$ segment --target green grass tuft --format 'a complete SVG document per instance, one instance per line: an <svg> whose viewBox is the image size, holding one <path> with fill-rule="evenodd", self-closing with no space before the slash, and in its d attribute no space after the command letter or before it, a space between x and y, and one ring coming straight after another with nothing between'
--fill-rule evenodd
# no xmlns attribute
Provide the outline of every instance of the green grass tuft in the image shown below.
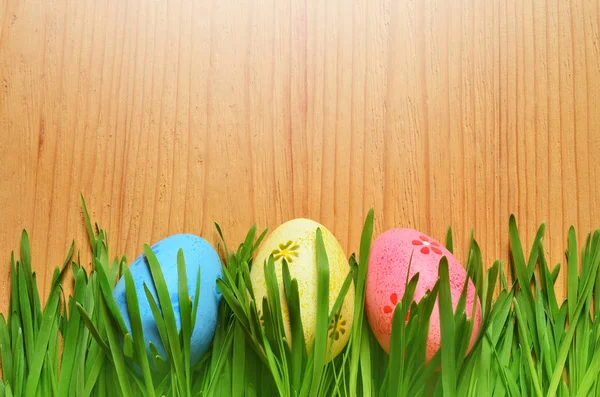
<svg viewBox="0 0 600 397"><path fill-rule="evenodd" d="M161 355L154 344L145 346L137 296L125 257L110 259L106 232L90 220L86 204L81 200L93 258L91 272L82 266L73 243L62 265L55 268L46 303L42 309L27 233L22 233L18 259L10 255L11 287L8 313L0 315L0 397L73 396L95 397L142 396L287 396L292 397L345 396L587 396L600 394L600 231L588 234L584 246L579 248L574 228L569 228L564 264L549 268L543 245L544 224L538 230L529 253L524 250L514 216L508 220L511 246L509 279L501 261L484 265L479 246L472 236L465 267L480 299L483 319L480 332L470 350L474 311L466 313L466 288L455 306L451 303L448 264L444 257L440 263L438 283L417 303L413 298L419 275L407 281L406 292L394 310L390 357L381 349L370 328L364 312L365 286L375 216L371 209L364 222L359 255L349 256L350 272L330 312L329 265L320 230L316 235L318 274L317 330L313 349L306 350L300 311L298 281L292 278L286 262L281 263L283 292L279 290L273 257L264 263L253 264L253 255L268 231L258 232L254 225L236 250L229 249L219 224L215 225L222 242L223 276L217 283L222 295L213 347L193 368L190 364L190 340L200 302L198 288L192 303L186 277L196 277L200 287L200 275L185 273L185 252L180 251L177 259L181 330L176 329L174 313L160 266L151 248L144 246L154 284L145 288L166 354ZM353 326L347 347L333 361L326 360L331 345L327 330L351 287L356 291ZM425 359L430 317L437 301L440 311L442 346L429 362ZM253 265L264 266L269 295L262 301L255 301L249 273ZM125 279L131 334L127 329L111 292L121 276ZM567 272L567 293L563 302L556 295L555 284L562 270ZM290 315L291 341L287 341L280 310L286 304ZM62 288L68 277L73 284L73 296L65 296ZM453 251L453 232L448 228L446 246ZM158 301L153 298L149 287L155 287Z"/></svg>

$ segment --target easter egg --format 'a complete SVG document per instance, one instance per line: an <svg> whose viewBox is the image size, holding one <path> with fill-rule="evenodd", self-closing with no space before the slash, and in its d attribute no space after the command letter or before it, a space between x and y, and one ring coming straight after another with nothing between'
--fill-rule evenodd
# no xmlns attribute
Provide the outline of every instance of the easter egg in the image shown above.
<svg viewBox="0 0 600 397"><path fill-rule="evenodd" d="M198 272L200 272L200 285L197 311L194 329L191 336L190 347L191 366L197 363L203 355L207 352L215 334L218 306L222 297L216 285L216 280L222 276L221 262L217 253L209 243L200 237L188 234L181 234L168 237L160 241L151 247L158 260L165 279L170 298L174 311L177 329L181 330L179 302L177 259L179 250L183 249L190 301L194 303ZM158 304L159 300L145 255L141 254L131 265L130 269L139 303L140 312L146 347L150 356L149 342L153 342L162 357L166 357L164 348L144 288L145 284ZM113 294L127 327L131 331L130 319L127 307L125 281L122 276L114 289Z"/></svg>
<svg viewBox="0 0 600 397"><path fill-rule="evenodd" d="M312 220L299 218L287 222L281 225L268 236L258 249L250 275L260 316L263 298L267 296L267 289L264 271L264 264L272 254L282 303L282 315L287 342L291 345L291 332L282 279L282 262L284 258L288 264L291 278L297 280L298 284L301 317L307 350L311 348L315 338L317 305L317 272L316 249L316 230L320 227L328 259L330 272L329 289L328 313L330 313L350 270L348 261L339 243L332 233L322 225ZM328 361L336 357L342 350L348 341L353 322L353 311L355 292L352 284L344 299L341 309L328 329L328 341L330 341L331 354L327 357Z"/></svg>
<svg viewBox="0 0 600 397"><path fill-rule="evenodd" d="M382 234L372 243L366 283L365 309L369 323L380 345L389 355L390 349L390 339L394 308L404 294L410 261L410 271L409 280L418 272L419 278L414 294L414 301L418 303L428 290L431 291L438 279L439 262L443 256L447 257L453 309L456 309L467 275L466 271L456 258L439 242L415 230L409 229L393 229ZM426 352L428 362L439 349L441 343L439 309L437 298L431 316ZM481 324L481 309L473 283L469 279L467 288L466 309L467 318L471 319L473 304L477 304L469 352L477 337Z"/></svg>

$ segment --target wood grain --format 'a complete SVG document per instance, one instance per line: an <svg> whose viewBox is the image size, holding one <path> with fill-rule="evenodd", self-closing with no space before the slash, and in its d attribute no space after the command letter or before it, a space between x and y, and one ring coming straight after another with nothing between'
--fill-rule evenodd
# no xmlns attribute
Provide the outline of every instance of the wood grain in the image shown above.
<svg viewBox="0 0 600 397"><path fill-rule="evenodd" d="M371 206L376 210L376 234L393 227L414 227L443 240L448 225L454 226L459 260L464 260L470 229L481 245L487 265L497 258L508 260L508 218L514 212L527 245L541 222L547 222L546 248L553 263L562 261L568 227L574 224L582 241L588 231L600 226L600 165L596 159L600 149L600 7L596 0L464 0L204 1L146 0L70 1L0 0L0 215L0 312L7 310L9 255L18 245L21 228L28 229L32 240L34 267L45 292L54 266L60 263L74 237L85 261L89 261L79 196L85 194L94 219L109 231L111 252L134 258L145 244L178 232L197 233L216 243L213 221L219 221L231 242L239 242L252 224L273 228L292 217L311 217L331 229L349 253L357 249L364 217Z"/></svg>

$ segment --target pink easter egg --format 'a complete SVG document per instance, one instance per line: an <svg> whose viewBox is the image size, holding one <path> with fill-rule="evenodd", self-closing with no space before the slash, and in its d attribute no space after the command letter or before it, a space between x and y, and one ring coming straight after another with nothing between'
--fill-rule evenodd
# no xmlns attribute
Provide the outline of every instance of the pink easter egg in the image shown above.
<svg viewBox="0 0 600 397"><path fill-rule="evenodd" d="M419 302L428 290L431 291L438 279L438 269L441 258L447 256L453 308L456 309L467 274L465 269L453 255L439 242L415 230L406 228L389 230L378 237L372 244L366 283L365 309L369 323L380 345L389 355L390 349L390 339L394 308L402 298L405 291L408 267L413 254L409 280L418 272L419 278L414 295L414 301ZM439 309L437 299L431 317L426 353L427 361L431 359L439 349L441 343ZM467 317L471 318L473 304L477 299L477 304L472 334L468 351L472 348L481 327L481 308L473 283L469 279L466 309Z"/></svg>

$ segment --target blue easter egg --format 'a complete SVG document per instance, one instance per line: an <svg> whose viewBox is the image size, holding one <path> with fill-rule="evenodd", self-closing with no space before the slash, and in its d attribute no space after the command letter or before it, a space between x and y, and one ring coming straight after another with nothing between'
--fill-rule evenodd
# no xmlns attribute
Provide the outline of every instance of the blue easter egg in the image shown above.
<svg viewBox="0 0 600 397"><path fill-rule="evenodd" d="M185 261L188 284L188 293L194 303L198 271L201 272L200 293L195 325L191 338L191 365L195 365L208 350L215 333L218 308L221 296L215 281L223 276L220 258L214 248L205 240L197 236L188 234L181 234L168 237L160 241L151 247L157 258L164 276L173 307L178 331L182 330L181 325L179 305L177 259L179 249L183 250ZM144 288L144 282L158 304L159 301L146 258L143 253L129 267L133 278L137 295L139 302L140 312L146 347L150 356L149 342L153 343L163 358L167 357ZM122 276L112 293L127 326L131 332L131 326L127 307L125 281Z"/></svg>

